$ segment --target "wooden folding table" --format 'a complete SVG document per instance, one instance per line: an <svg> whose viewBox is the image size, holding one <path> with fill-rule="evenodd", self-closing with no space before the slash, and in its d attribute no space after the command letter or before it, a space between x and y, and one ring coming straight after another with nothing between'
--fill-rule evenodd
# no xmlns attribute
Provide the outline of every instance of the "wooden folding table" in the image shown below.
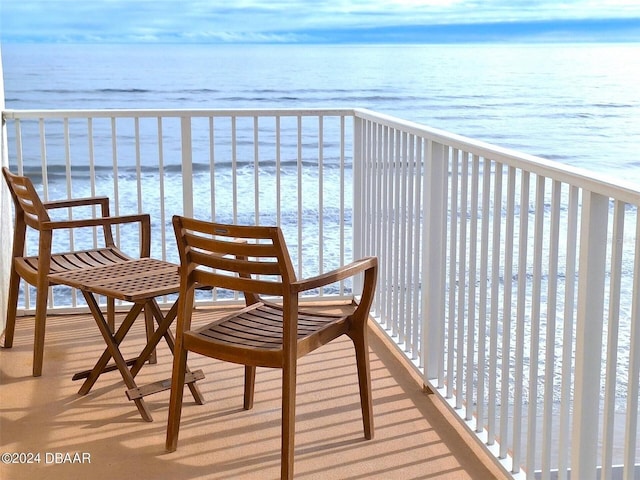
<svg viewBox="0 0 640 480"><path fill-rule="evenodd" d="M171 383L170 379L139 387L133 379L155 350L161 338L164 337L172 353L174 349L174 338L169 327L175 318L177 309L178 300L164 316L158 305L156 297L179 292L178 265L151 258L142 258L111 265L74 270L51 276L56 282L79 289L83 294L103 337L107 347L92 370L75 375L73 379L86 378L78 393L83 396L88 393L100 375L106 371L119 369L127 388L126 395L130 400L134 401L144 421L153 421L152 417L142 397L170 388ZM147 344L137 358L126 361L118 348L143 308L148 309L156 320L158 327L148 338ZM111 330L95 298L100 295L133 303L132 307L114 334ZM203 404L204 400L195 382L205 377L201 369L193 372L188 372L186 381L197 404ZM110 358L114 358L115 366L108 366Z"/></svg>

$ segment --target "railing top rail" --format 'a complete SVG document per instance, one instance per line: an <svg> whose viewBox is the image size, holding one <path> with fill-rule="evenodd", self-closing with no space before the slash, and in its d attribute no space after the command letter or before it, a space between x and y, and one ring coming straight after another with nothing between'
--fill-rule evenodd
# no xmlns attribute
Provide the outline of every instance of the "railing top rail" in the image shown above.
<svg viewBox="0 0 640 480"><path fill-rule="evenodd" d="M354 116L354 108L302 108L298 109L286 108L266 108L264 109L48 109L44 110L22 109L9 109L2 111L2 118L7 119L39 119L62 118L73 118L150 117L227 117L233 116L238 117L253 117L268 116L272 117L299 116Z"/></svg>
<svg viewBox="0 0 640 480"><path fill-rule="evenodd" d="M427 138L438 143L510 166L528 171L537 175L550 178L590 191L634 205L640 206L640 185L600 173L595 172L502 147L480 141L388 115L365 109L355 109L355 117L379 123L420 137Z"/></svg>
<svg viewBox="0 0 640 480"><path fill-rule="evenodd" d="M61 109L32 110L10 109L2 111L2 119L110 118L122 118L167 117L171 118L192 117L257 117L352 116L380 123L433 141L457 149L511 166L529 171L535 174L550 178L635 205L640 206L640 186L621 179L611 178L599 173L597 177L590 171L473 139L366 109L354 108L260 108L256 109Z"/></svg>

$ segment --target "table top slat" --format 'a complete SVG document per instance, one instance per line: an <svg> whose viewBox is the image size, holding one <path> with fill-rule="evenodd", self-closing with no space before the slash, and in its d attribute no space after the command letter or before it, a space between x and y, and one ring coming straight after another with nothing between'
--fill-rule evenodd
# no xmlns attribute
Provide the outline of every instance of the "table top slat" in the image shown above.
<svg viewBox="0 0 640 480"><path fill-rule="evenodd" d="M140 302L155 297L179 292L179 282L178 265L168 262L151 258L142 258L105 266L77 269L49 276L58 283L96 294L132 302Z"/></svg>

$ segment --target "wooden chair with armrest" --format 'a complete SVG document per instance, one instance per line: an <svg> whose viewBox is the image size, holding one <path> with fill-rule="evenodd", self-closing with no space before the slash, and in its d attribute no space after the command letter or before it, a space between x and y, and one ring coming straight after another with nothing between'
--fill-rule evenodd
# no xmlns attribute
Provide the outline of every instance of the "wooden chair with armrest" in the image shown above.
<svg viewBox="0 0 640 480"><path fill-rule="evenodd" d="M15 220L6 327L3 336L3 348L12 348L14 338L20 282L21 278L36 288L35 328L34 345L33 376L41 376L43 367L44 345L49 286L54 284L48 275L82 268L120 263L131 259L115 245L112 230L113 225L129 223L140 223L140 257L150 256L150 216L145 214L110 217L109 210L109 199L105 197L94 197L46 202L42 202L31 180L27 177L14 174L4 166L2 171L12 197L15 209ZM104 245L94 249L56 253L52 252L53 232L63 229L87 228L88 227L99 227L103 232ZM100 208L100 216L84 219L52 221L48 211L53 209L95 206ZM26 248L26 238L28 227L38 233L38 254L34 256L25 256ZM107 299L108 321L113 332L115 317L113 299ZM146 318L147 334L151 334L153 327L153 318L145 312Z"/></svg>
<svg viewBox="0 0 640 480"><path fill-rule="evenodd" d="M187 356L189 351L213 358L245 365L244 409L252 409L256 367L282 368L282 411L281 478L293 478L296 381L297 359L344 334L354 342L365 438L373 438L373 424L370 371L368 354L367 323L377 278L377 257L368 257L328 273L298 282L281 230L277 227L241 226L217 224L176 216L173 220L180 257L180 273L181 283L176 332L176 342L166 442L166 449L173 452L177 448ZM299 306L299 295L303 292L320 288L357 275L364 274L363 289L359 304L354 302L348 313L333 315L301 310ZM195 287L204 285L243 292L247 306L201 328L191 331L191 319ZM278 298L278 302L264 300L262 296Z"/></svg>

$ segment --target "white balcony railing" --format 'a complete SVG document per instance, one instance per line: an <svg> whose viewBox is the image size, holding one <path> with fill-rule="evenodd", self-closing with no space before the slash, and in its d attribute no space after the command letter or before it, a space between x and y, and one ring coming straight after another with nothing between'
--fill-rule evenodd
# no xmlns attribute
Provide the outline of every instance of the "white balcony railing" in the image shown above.
<svg viewBox="0 0 640 480"><path fill-rule="evenodd" d="M278 224L283 228L301 276L313 275L365 254L378 254L382 265L373 316L424 377L425 384L443 398L513 477L550 478L635 478L639 454L637 425L640 366L640 192L634 187L609 183L561 165L364 110L336 109L331 110L45 111L4 111L10 168L32 176L47 199L98 194L110 196L116 213L150 212L153 219L153 256L175 260L170 218L175 213L229 222ZM83 306L69 291L53 295L52 308ZM344 284L339 290L315 292L317 296L342 295L354 286ZM32 296L27 288L22 298L24 310L30 309ZM95 240L89 236L64 240L75 245ZM213 293L199 301L224 301ZM125 246L129 235L119 232Z"/></svg>

